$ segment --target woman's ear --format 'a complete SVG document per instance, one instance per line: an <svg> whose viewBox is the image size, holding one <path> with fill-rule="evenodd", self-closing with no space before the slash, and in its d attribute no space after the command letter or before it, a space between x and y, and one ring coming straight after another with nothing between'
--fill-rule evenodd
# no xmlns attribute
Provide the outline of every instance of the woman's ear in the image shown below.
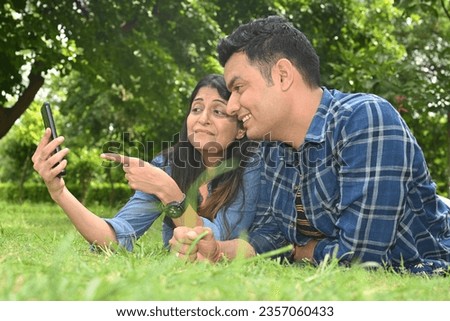
<svg viewBox="0 0 450 321"><path fill-rule="evenodd" d="M238 129L238 131L236 135L236 139L242 139L245 135L246 134L246 130L244 129Z"/></svg>

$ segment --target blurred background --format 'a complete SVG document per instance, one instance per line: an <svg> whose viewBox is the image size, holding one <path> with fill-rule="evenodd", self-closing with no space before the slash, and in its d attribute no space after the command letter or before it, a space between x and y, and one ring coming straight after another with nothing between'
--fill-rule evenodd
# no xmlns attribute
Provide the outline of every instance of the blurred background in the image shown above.
<svg viewBox="0 0 450 321"><path fill-rule="evenodd" d="M345 91L374 93L386 98L396 107L412 130L424 151L433 178L441 195L449 196L450 176L450 121L450 0L335 0L331 1L311 0L246 0L129 0L75 0L69 1L7 0L0 3L0 199L22 202L50 200L42 180L34 173L30 159L44 131L39 109L45 100L52 104L59 134L67 138L63 146L71 148L65 184L85 203L121 204L130 194L122 169L103 162L98 155L104 151L118 152L148 160L176 139L187 105L188 96L199 78L210 72L222 73L222 69L216 59L216 46L219 39L229 33L241 23L263 16L278 14L286 17L309 37L321 58L322 84Z"/></svg>

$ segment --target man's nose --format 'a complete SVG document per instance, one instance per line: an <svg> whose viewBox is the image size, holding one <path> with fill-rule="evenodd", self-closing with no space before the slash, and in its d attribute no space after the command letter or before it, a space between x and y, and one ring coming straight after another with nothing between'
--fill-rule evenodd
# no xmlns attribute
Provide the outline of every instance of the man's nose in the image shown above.
<svg viewBox="0 0 450 321"><path fill-rule="evenodd" d="M231 94L226 107L226 113L233 116L236 115L240 108L240 105L236 96L232 94Z"/></svg>

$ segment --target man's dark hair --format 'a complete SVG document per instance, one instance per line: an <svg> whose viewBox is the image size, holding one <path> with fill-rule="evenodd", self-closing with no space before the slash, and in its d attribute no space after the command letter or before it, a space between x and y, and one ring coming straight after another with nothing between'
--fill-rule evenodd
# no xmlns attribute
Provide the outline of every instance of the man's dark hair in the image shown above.
<svg viewBox="0 0 450 321"><path fill-rule="evenodd" d="M279 16L270 16L266 18L261 18L240 26L231 34L220 41L217 48L220 63L223 67L229 59L234 53L241 52L245 53L251 63L257 65L265 79L271 84L271 70L273 66L279 59L284 58L289 59L302 75L306 83L311 87L315 87L320 86L320 64L318 55L305 35L284 18Z"/></svg>

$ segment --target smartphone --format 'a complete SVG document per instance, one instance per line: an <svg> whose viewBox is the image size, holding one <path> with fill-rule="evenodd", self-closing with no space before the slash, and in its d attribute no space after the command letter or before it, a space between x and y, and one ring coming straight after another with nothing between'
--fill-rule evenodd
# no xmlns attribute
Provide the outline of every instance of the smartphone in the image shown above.
<svg viewBox="0 0 450 321"><path fill-rule="evenodd" d="M50 128L51 130L51 140L56 139L54 138L58 137L56 127L52 113L50 104L48 102L44 102L44 103L41 108L41 112L44 123L44 128ZM59 145L57 146L53 154L58 152L61 150ZM65 175L66 171L63 169L61 173L58 176L60 177ZM57 165L59 164L55 164L55 166Z"/></svg>

